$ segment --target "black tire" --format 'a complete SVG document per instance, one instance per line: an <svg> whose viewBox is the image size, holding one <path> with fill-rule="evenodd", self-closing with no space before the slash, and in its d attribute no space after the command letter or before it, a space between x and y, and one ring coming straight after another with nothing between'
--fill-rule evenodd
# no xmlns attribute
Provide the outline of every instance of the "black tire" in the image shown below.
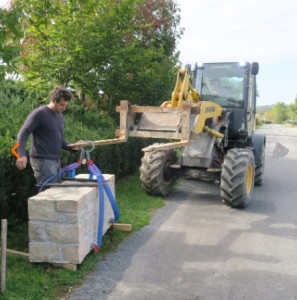
<svg viewBox="0 0 297 300"><path fill-rule="evenodd" d="M256 162L255 167L255 186L261 186L262 184L264 171L265 157L265 145L263 145L260 154L261 152L261 157L259 162Z"/></svg>
<svg viewBox="0 0 297 300"><path fill-rule="evenodd" d="M225 157L224 162L222 167L221 180L220 189L221 187L221 195L222 199L225 204L234 208L242 208L246 207L251 199L252 194L254 185L255 168L254 157L253 152L247 149L237 149L235 148L228 151Z"/></svg>
<svg viewBox="0 0 297 300"><path fill-rule="evenodd" d="M142 164L140 168L140 179L142 183L142 188L148 193L152 195L160 195L165 196L169 195L173 188L176 182L176 179L173 175L173 171L169 167L169 165L176 163L177 159L176 153L174 149L168 149L170 150L150 151L146 151L142 159Z"/></svg>

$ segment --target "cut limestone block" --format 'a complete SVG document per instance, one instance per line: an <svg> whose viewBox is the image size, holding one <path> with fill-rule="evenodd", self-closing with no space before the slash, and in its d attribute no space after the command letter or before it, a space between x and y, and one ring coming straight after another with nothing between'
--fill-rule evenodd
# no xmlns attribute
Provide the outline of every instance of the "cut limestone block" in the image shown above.
<svg viewBox="0 0 297 300"><path fill-rule="evenodd" d="M52 187L28 199L29 223L29 258L31 262L45 262L67 264L80 264L88 253L92 250L93 246L97 241L99 214L99 199L97 187ZM113 211L106 193L104 193L104 226L102 236L106 232L111 225L110 221L114 216ZM103 174L113 195L115 195L114 180L114 175L107 174ZM88 174L81 174L76 178L88 178ZM67 185L67 180L61 184ZM69 183L74 184L73 180Z"/></svg>

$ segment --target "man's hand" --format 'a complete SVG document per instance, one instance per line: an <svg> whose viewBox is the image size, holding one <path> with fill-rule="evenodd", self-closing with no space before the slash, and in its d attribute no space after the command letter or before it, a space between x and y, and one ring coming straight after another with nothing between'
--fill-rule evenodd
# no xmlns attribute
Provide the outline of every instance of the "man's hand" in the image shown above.
<svg viewBox="0 0 297 300"><path fill-rule="evenodd" d="M75 145L70 147L72 148L70 149L75 150L81 150L83 146L79 145ZM85 141L82 140L77 141L75 144L77 143L81 143Z"/></svg>
<svg viewBox="0 0 297 300"><path fill-rule="evenodd" d="M27 162L27 158L26 156L22 156L18 158L16 162L16 165L19 170L22 170L26 168Z"/></svg>

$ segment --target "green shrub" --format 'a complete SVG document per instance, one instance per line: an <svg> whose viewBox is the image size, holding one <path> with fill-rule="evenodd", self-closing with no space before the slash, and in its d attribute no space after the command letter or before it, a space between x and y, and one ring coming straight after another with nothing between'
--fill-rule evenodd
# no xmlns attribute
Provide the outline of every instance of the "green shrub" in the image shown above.
<svg viewBox="0 0 297 300"><path fill-rule="evenodd" d="M16 157L11 153L11 149L16 143L17 134L22 125L30 112L39 106L49 102L48 97L45 93L39 92L29 92L23 87L22 83L9 80L0 84L0 103L2 108L2 117L0 127L0 217L23 221L27 219L27 199L38 192L30 165L24 170L20 171L15 167ZM112 117L99 111L93 110L78 100L74 98L69 105L64 115L65 119L65 139L71 143L80 140L98 140L111 138L115 138L114 132L118 124ZM110 173L115 174L117 180L132 173L137 169L140 163L142 155L141 149L149 143L149 140L135 139L130 138L127 143L96 147L91 154L91 158L102 173ZM63 168L79 159L79 152L75 153L63 151L61 163ZM78 168L77 173L84 173L88 172L86 166ZM27 142L27 152L30 146L30 141Z"/></svg>
<svg viewBox="0 0 297 300"><path fill-rule="evenodd" d="M36 194L37 190L35 186L32 169L29 167L22 171L18 171L15 164L16 159L9 150L15 145L16 141L7 134L1 137L0 146L0 209L0 218L16 219L22 221L27 218L27 200L31 195Z"/></svg>

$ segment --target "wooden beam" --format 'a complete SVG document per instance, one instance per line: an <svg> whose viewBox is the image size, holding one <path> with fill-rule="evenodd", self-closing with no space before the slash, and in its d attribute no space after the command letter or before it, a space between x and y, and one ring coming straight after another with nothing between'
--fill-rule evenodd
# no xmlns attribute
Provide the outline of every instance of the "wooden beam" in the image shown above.
<svg viewBox="0 0 297 300"><path fill-rule="evenodd" d="M29 253L18 251L11 249L6 249L6 253L9 254L23 256L29 258ZM2 247L0 248L1 250L2 248Z"/></svg>
<svg viewBox="0 0 297 300"><path fill-rule="evenodd" d="M22 256L29 258L29 253L27 253L23 252L10 249L8 249L5 251L9 254L17 255Z"/></svg>
<svg viewBox="0 0 297 300"><path fill-rule="evenodd" d="M170 107L152 106L145 106L129 105L129 112L139 113L148 112L162 112L175 113L177 114L181 112L181 108L177 107ZM120 112L124 109L120 106L117 106L116 109L117 112Z"/></svg>
<svg viewBox="0 0 297 300"><path fill-rule="evenodd" d="M123 231L132 231L132 224L127 224L113 223L112 226L112 228Z"/></svg>
<svg viewBox="0 0 297 300"><path fill-rule="evenodd" d="M182 120L181 135L182 136L181 139L183 141L188 140L190 137L191 132L190 127L190 123L191 105L192 105L190 102L186 101L183 104Z"/></svg>
<svg viewBox="0 0 297 300"><path fill-rule="evenodd" d="M131 137L150 138L154 138L173 139L178 139L178 140L182 139L182 137L181 133L177 132L156 131L152 131L146 130L148 131L142 131L132 130L128 132L128 135Z"/></svg>
<svg viewBox="0 0 297 300"><path fill-rule="evenodd" d="M185 140L187 141L182 141L173 143L169 143L158 145L151 145L147 147L142 149L142 151L147 152L145 151L149 152L163 150L165 150L179 148L186 146L189 144L189 140Z"/></svg>
<svg viewBox="0 0 297 300"><path fill-rule="evenodd" d="M77 270L77 266L76 264L66 263L52 263L52 266L56 268L64 268L64 269L76 271Z"/></svg>
<svg viewBox="0 0 297 300"><path fill-rule="evenodd" d="M127 141L127 138L117 138L113 139L102 140L94 141L86 141L80 142L73 144L68 144L69 147L76 146L91 146L92 144L96 146L107 145L111 144L115 144L122 143Z"/></svg>
<svg viewBox="0 0 297 300"><path fill-rule="evenodd" d="M120 138L125 139L126 142L128 137L127 135L128 125L128 120L129 102L126 100L122 100L120 103L121 110L120 111Z"/></svg>

